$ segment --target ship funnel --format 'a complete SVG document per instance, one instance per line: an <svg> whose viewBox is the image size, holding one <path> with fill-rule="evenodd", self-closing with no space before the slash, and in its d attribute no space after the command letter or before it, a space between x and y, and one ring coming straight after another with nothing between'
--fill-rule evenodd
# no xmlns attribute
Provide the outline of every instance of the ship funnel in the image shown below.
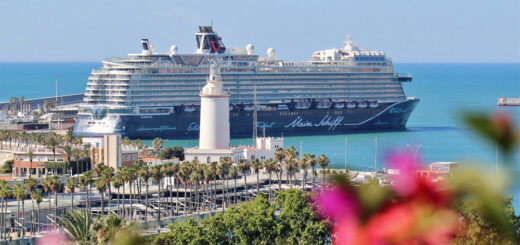
<svg viewBox="0 0 520 245"><path fill-rule="evenodd" d="M149 55L151 52L151 47L149 46L151 46L148 40L149 39L141 39L141 43L143 48L142 53L144 55Z"/></svg>

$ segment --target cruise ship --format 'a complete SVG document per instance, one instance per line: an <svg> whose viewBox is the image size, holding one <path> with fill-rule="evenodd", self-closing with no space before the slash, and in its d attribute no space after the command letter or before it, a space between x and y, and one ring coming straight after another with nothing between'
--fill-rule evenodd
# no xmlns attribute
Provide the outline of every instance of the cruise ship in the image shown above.
<svg viewBox="0 0 520 245"><path fill-rule="evenodd" d="M209 74L210 64L215 63L220 67L225 87L230 95L230 132L232 137L250 137L255 135L276 136L340 134L355 132L404 130L408 119L419 102L418 98L406 97L401 83L411 81L413 76L397 74L391 60L383 52L360 49L348 35L342 49L333 48L313 52L309 61L303 62L284 61L276 58L274 48L267 49L267 58L255 54L254 46L249 44L242 48L231 48L225 46L221 37L214 31L212 26L200 26L196 36L197 50L192 53L180 53L174 44L167 53L157 53L147 39L141 39L142 51L128 56L103 59L103 67L90 73L83 102L79 108L74 133L78 136L97 136L116 133L131 138L149 139L157 137L173 139L188 138L197 138L199 133L200 100L199 93Z"/></svg>

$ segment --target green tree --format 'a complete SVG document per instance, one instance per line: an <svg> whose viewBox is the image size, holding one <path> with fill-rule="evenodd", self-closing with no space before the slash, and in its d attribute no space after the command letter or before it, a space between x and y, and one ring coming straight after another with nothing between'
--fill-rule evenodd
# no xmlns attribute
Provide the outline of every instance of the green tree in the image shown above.
<svg viewBox="0 0 520 245"><path fill-rule="evenodd" d="M12 173L13 163L14 165L14 160L5 160L1 168L0 169L0 173Z"/></svg>
<svg viewBox="0 0 520 245"><path fill-rule="evenodd" d="M161 159L168 159L179 158L180 162L184 160L184 151L182 147L178 146L173 146L175 147L168 147L164 148L158 153L158 157Z"/></svg>
<svg viewBox="0 0 520 245"><path fill-rule="evenodd" d="M35 190L37 183L36 179L30 177L26 180L25 185L25 186L28 192L30 198L31 196L32 196ZM31 215L31 230L34 230L34 208L34 200L31 198L31 208L32 206Z"/></svg>
<svg viewBox="0 0 520 245"><path fill-rule="evenodd" d="M483 215L478 202L474 200L465 200L458 203L456 209L461 216L462 226L463 227L458 233L453 242L453 244L517 244L520 240L520 217L515 214L512 204L512 197L510 196L504 199L504 207L507 218L513 234L505 234L495 227L492 222Z"/></svg>
<svg viewBox="0 0 520 245"><path fill-rule="evenodd" d="M309 228L308 233L320 231L327 231L329 232L317 233L323 235L320 237L314 237L315 240L322 241L316 244L322 244L327 240L330 235L330 229L325 222L320 220L309 203L307 194L297 189L290 189L279 193L279 194L274 201L274 207L280 211L279 217L280 221L277 230L278 234L277 239L279 243L285 242L289 244L300 244L305 231L309 225L314 224L316 227ZM306 237L307 241L312 241L309 237Z"/></svg>
<svg viewBox="0 0 520 245"><path fill-rule="evenodd" d="M76 183L76 179L75 177L71 177L66 180L66 189L71 195L71 209L75 208L74 207L74 195L77 184Z"/></svg>
<svg viewBox="0 0 520 245"><path fill-rule="evenodd" d="M322 168L323 178L323 183L321 184L325 184L326 179L325 177L326 175L325 168L327 168L329 163L330 163L330 159L326 156L323 154L322 154L318 157L317 161L318 165Z"/></svg>

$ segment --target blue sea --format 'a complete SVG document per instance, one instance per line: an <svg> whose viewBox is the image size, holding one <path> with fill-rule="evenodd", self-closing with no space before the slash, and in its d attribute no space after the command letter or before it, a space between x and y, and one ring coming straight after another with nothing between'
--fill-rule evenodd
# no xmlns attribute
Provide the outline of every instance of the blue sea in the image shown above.
<svg viewBox="0 0 520 245"><path fill-rule="evenodd" d="M470 162L486 166L494 170L496 159L496 147L484 141L469 130L462 120L462 115L470 111L491 112L500 110L509 112L514 117L516 126L520 129L520 107L497 107L498 97L520 97L520 64L395 64L396 72L413 74L413 82L403 84L407 96L415 96L422 99L408 122L408 130L400 132L375 133L321 136L285 137L285 146L292 145L304 153L326 154L332 159L331 167L343 168L346 162L349 168L372 170L374 165L374 158L376 154L378 168L383 168L385 155L391 149L408 148L418 152L418 156L423 162L446 161ZM101 66L97 61L90 63L0 63L0 101L8 101L11 96L19 97L23 96L27 99L55 95L55 80L58 76L58 91L60 95L76 93L83 93L90 71ZM500 168L505 168L512 173L518 173L520 169L520 149L518 149L512 164L503 165L502 158L498 158ZM515 207L520 208L520 181L515 178L511 192L515 194ZM197 140L167 140L165 145L193 146L197 144ZM252 139L232 139L232 145L252 144ZM375 141L377 137L377 153Z"/></svg>

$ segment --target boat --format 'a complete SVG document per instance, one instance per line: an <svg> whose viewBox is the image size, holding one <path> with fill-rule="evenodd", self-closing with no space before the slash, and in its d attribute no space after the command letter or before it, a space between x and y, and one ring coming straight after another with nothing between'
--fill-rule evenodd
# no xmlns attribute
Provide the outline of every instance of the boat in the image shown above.
<svg viewBox="0 0 520 245"><path fill-rule="evenodd" d="M367 106L367 102L363 101L357 103L357 108L362 108L360 109L367 108L368 104Z"/></svg>
<svg viewBox="0 0 520 245"><path fill-rule="evenodd" d="M377 108L379 105L377 101L369 101L368 104L369 107L372 108Z"/></svg>
<svg viewBox="0 0 520 245"><path fill-rule="evenodd" d="M347 110L348 109L352 109L356 108L356 103L354 102L347 102L346 105Z"/></svg>
<svg viewBox="0 0 520 245"><path fill-rule="evenodd" d="M331 107L332 103L330 101L326 101L322 100L323 101L319 101L316 106L316 108L321 109L329 109Z"/></svg>
<svg viewBox="0 0 520 245"><path fill-rule="evenodd" d="M276 106L277 110L289 110L289 107L285 104L279 104Z"/></svg>
<svg viewBox="0 0 520 245"><path fill-rule="evenodd" d="M300 102L296 102L295 107L296 108L294 109L301 110L309 109L311 105L311 102L307 101L298 101Z"/></svg>
<svg viewBox="0 0 520 245"><path fill-rule="evenodd" d="M248 104L246 105L242 108L246 111L253 111L254 109L254 104Z"/></svg>
<svg viewBox="0 0 520 245"><path fill-rule="evenodd" d="M210 63L219 63L225 87L230 93L230 137L250 137L254 127L267 136L312 135L342 134L352 132L389 131L406 129L406 122L421 99L406 96L401 83L413 81L411 74L401 75L395 71L392 61L384 52L361 49L348 35L342 48L325 49L312 52L308 61L300 62L278 59L273 48L267 49L267 57L256 53L253 44L232 48L225 46L222 37L214 31L212 26L200 26L195 35L197 47L194 52L180 53L176 45L172 45L168 52L156 52L149 39L142 39L140 52L120 57L102 59L102 67L92 70L87 83L83 100L79 107L74 130L76 136L101 136L107 134L119 134L134 139L152 139L156 137L172 139L197 138L199 134L200 108L200 86L208 79ZM251 125L255 116L258 125L264 125L261 129ZM368 101L377 101L367 111ZM253 104L258 106L255 111Z"/></svg>
<svg viewBox="0 0 520 245"><path fill-rule="evenodd" d="M346 105L342 102L338 102L334 103L334 108L337 109L343 109L345 106Z"/></svg>
<svg viewBox="0 0 520 245"><path fill-rule="evenodd" d="M184 109L185 112L194 112L196 109L194 105L187 105L189 106L185 106Z"/></svg>

